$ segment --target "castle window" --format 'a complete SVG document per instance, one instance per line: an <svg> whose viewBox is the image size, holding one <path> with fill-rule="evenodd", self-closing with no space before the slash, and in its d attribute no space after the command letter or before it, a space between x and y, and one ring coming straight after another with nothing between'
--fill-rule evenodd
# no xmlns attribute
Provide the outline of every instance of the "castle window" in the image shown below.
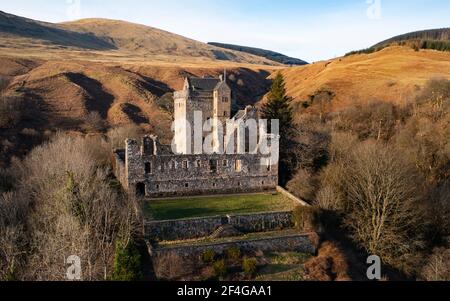
<svg viewBox="0 0 450 301"><path fill-rule="evenodd" d="M240 187L241 186L241 182L238 182L238 186Z"/></svg>
<svg viewBox="0 0 450 301"><path fill-rule="evenodd" d="M175 170L176 169L176 165L175 162L171 161L169 164L169 166L171 170Z"/></svg>
<svg viewBox="0 0 450 301"><path fill-rule="evenodd" d="M189 183L185 183L185 188L189 188Z"/></svg>
<svg viewBox="0 0 450 301"><path fill-rule="evenodd" d="M143 183L138 183L136 186L136 196L139 197L145 197L146 191L146 185Z"/></svg>
<svg viewBox="0 0 450 301"><path fill-rule="evenodd" d="M262 185L265 185L265 183L266 182L262 181Z"/></svg>
<svg viewBox="0 0 450 301"><path fill-rule="evenodd" d="M236 160L235 163L235 171L237 172L241 172L242 168L242 161L240 160Z"/></svg>
<svg viewBox="0 0 450 301"><path fill-rule="evenodd" d="M145 174L151 174L152 170L152 167L150 162L146 162L148 163L145 163Z"/></svg>
<svg viewBox="0 0 450 301"><path fill-rule="evenodd" d="M156 185L156 189L159 190L160 189L160 185Z"/></svg>
<svg viewBox="0 0 450 301"><path fill-rule="evenodd" d="M226 115L228 115L226 111L225 111L223 116L226 117L228 116Z"/></svg>
<svg viewBox="0 0 450 301"><path fill-rule="evenodd" d="M201 164L202 166L201 161L202 160L197 160L196 163L197 168L201 168Z"/></svg>
<svg viewBox="0 0 450 301"><path fill-rule="evenodd" d="M228 97L224 97L226 96L222 97L222 102L227 103L228 101Z"/></svg>
<svg viewBox="0 0 450 301"><path fill-rule="evenodd" d="M188 161L183 161L182 165L183 167L183 169L188 169Z"/></svg>
<svg viewBox="0 0 450 301"><path fill-rule="evenodd" d="M217 171L217 161L215 160L210 160L210 170L212 173L216 173Z"/></svg>
<svg viewBox="0 0 450 301"><path fill-rule="evenodd" d="M228 160L223 160L223 167L227 167L228 165Z"/></svg>
<svg viewBox="0 0 450 301"><path fill-rule="evenodd" d="M218 185L215 183L213 183L213 187L216 187Z"/></svg>

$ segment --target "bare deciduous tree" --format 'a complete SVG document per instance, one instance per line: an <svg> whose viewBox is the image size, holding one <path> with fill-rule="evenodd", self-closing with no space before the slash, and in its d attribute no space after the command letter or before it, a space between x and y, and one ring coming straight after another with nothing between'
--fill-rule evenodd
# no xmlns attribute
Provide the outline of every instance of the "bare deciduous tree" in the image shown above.
<svg viewBox="0 0 450 301"><path fill-rule="evenodd" d="M371 254L378 255L388 264L397 265L402 256L409 255L421 246L420 231L423 224L420 201L421 197L421 182L414 167L397 154L395 150L377 143L364 143L353 152L351 162L348 166L347 175L343 180L347 189L346 204L347 215L345 221L346 226L350 229L355 240Z"/></svg>
<svg viewBox="0 0 450 301"><path fill-rule="evenodd" d="M136 228L136 212L133 204L118 190L111 186L108 167L104 167L108 152L97 138L72 137L58 133L53 140L34 149L20 165L16 166L21 176L18 187L29 197L33 205L33 210L27 219L27 227L30 231L29 236L30 255L28 259L25 279L40 280L64 280L66 269L64 259L74 254L82 259L82 276L84 280L106 280L111 274L116 241L120 240L126 243L131 240L132 231Z"/></svg>
<svg viewBox="0 0 450 301"><path fill-rule="evenodd" d="M104 130L106 125L105 121L98 112L94 111L89 113L83 118L84 124L85 125L83 125L86 130L91 131L100 132Z"/></svg>
<svg viewBox="0 0 450 301"><path fill-rule="evenodd" d="M24 221L28 211L28 202L18 195L10 192L11 193L6 193L0 194L0 280L10 280L19 278L24 261L25 245L26 238L25 237Z"/></svg>
<svg viewBox="0 0 450 301"><path fill-rule="evenodd" d="M0 93L5 89L7 88L10 82L10 78L2 75L0 75Z"/></svg>
<svg viewBox="0 0 450 301"><path fill-rule="evenodd" d="M306 200L313 200L317 189L317 182L315 178L307 171L303 169L299 169L296 174L291 181L288 182L287 187L289 191L298 196Z"/></svg>
<svg viewBox="0 0 450 301"><path fill-rule="evenodd" d="M143 134L143 129L136 125L126 125L128 126L123 126L114 128L109 130L107 134L108 138L109 141L112 149L117 149L124 148L126 138L136 139L140 138Z"/></svg>
<svg viewBox="0 0 450 301"><path fill-rule="evenodd" d="M421 275L424 280L431 281L450 281L450 249L441 248L437 248L430 257L427 264L423 269Z"/></svg>
<svg viewBox="0 0 450 301"><path fill-rule="evenodd" d="M318 207L322 209L334 211L341 209L342 200L341 199L339 195L339 192L336 191L334 187L330 186L323 186L317 193L317 195L314 204Z"/></svg>
<svg viewBox="0 0 450 301"><path fill-rule="evenodd" d="M16 97L4 96L0 95L0 128L10 128L15 126L21 119L24 113L24 102L22 98Z"/></svg>

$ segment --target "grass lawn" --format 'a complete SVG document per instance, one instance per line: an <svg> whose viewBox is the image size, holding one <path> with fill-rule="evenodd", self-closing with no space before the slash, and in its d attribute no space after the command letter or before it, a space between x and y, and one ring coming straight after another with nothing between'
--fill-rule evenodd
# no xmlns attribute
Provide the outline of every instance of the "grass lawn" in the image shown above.
<svg viewBox="0 0 450 301"><path fill-rule="evenodd" d="M199 217L233 214L240 214L261 212L289 210L293 209L294 205L292 201L280 194L274 194L269 193L265 194L254 194L202 197L175 199L153 200L146 201L145 206L145 210L148 215L157 220L180 219Z"/></svg>
<svg viewBox="0 0 450 301"><path fill-rule="evenodd" d="M304 281L304 270L303 266L306 261L311 258L311 255L301 253L291 252L286 253L279 253L265 254L266 259L269 263L264 267L259 269L257 274L256 281Z"/></svg>

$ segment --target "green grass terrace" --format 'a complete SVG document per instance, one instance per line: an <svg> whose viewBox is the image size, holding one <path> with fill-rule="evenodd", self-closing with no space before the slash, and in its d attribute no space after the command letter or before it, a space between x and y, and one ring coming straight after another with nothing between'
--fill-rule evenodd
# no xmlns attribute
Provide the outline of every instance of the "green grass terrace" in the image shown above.
<svg viewBox="0 0 450 301"><path fill-rule="evenodd" d="M144 205L144 210L147 216L153 219L158 220L184 219L191 218L213 216L221 216L229 214L244 214L265 212L278 211L284 211L293 210L294 206L294 202L281 194L277 193L255 193L253 194L248 194L193 197L147 200Z"/></svg>

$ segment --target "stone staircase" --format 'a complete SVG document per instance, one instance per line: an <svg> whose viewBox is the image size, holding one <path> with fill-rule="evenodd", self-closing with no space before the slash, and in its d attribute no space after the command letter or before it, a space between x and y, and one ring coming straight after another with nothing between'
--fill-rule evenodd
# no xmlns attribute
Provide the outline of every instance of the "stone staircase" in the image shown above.
<svg viewBox="0 0 450 301"><path fill-rule="evenodd" d="M227 224L225 225L220 226L208 237L212 239L223 238L238 236L242 235L243 234L231 225Z"/></svg>

